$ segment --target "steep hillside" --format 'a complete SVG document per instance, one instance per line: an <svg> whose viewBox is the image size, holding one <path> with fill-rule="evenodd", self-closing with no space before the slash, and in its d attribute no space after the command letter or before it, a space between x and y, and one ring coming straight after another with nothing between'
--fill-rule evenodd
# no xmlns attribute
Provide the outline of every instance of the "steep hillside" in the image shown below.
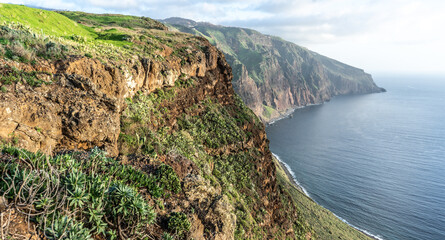
<svg viewBox="0 0 445 240"><path fill-rule="evenodd" d="M19 219L29 219L37 233L50 239L89 239L138 238L238 239L303 238L310 231L298 213L296 205L292 202L284 202L275 177L275 169L262 123L256 117L234 94L231 83L232 78L231 69L225 60L224 55L203 38L151 28L141 28L137 25L105 25L109 15L84 15L81 21L89 25L72 22L61 14L18 6L2 4L0 11L4 21L0 31L0 83L0 136L5 145L1 155L2 177L1 181L2 209ZM12 221L2 234L13 236L25 228L19 221ZM66 21L67 31L52 27L53 23ZM47 153L54 157L31 153L19 148ZM110 158L106 158L100 149L105 150ZM35 16L43 16L36 24ZM112 16L119 19L128 16ZM69 17L74 13L63 13Z"/></svg>
<svg viewBox="0 0 445 240"><path fill-rule="evenodd" d="M253 30L241 28L219 26L206 23L200 23L185 19L177 18L170 18L163 21L180 31L202 36L206 38L226 55L227 60L233 69L234 76L233 85L235 90L243 100L262 120L267 122L285 113L290 109L311 104L321 103L328 100L337 95L350 94L358 94L380 92L384 90L375 85L371 76L360 69L355 68L318 54L276 37L265 35Z"/></svg>
<svg viewBox="0 0 445 240"><path fill-rule="evenodd" d="M1 237L12 239L274 239L314 239L317 234L304 218L297 201L279 175L270 151L263 125L251 110L236 96L232 87L232 72L223 55L204 38L182 33L165 31L161 24L150 19L116 15L99 15L67 12L59 13L7 4L0 4L0 15L3 21L0 30L0 139L2 143L0 157L0 210L2 214ZM343 224L348 231L339 231L336 225L327 225L322 233L337 237L366 236Z"/></svg>

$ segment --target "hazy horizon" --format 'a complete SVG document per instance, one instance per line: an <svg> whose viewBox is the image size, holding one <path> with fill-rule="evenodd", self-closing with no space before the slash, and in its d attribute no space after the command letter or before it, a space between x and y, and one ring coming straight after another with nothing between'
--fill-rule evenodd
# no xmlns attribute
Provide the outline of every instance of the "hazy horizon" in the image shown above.
<svg viewBox="0 0 445 240"><path fill-rule="evenodd" d="M150 17L156 19L163 19L171 17L179 17L228 26L251 28L265 34L274 35L326 56L365 70L372 75L386 73L423 73L435 75L445 75L445 70L441 58L445 53L445 33L441 30L445 22L445 16L442 12L445 7L445 1L431 0L422 1L412 0L368 1L336 0L332 1L322 0L281 1L263 0L259 1L247 0L242 2L230 0L225 1L217 0L201 1L189 0L175 1L167 0L163 1L151 0L147 1L137 0L80 0L76 1L54 0L18 0L6 1L0 0L0 2L30 5L53 9L82 11L96 13L115 13Z"/></svg>

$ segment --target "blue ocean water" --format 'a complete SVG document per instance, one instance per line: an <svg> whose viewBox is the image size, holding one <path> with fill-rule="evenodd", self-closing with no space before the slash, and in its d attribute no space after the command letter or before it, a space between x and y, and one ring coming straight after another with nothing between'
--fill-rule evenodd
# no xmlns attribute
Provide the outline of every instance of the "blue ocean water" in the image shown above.
<svg viewBox="0 0 445 240"><path fill-rule="evenodd" d="M328 103L296 110L291 118L282 119L266 128L271 150L290 166L300 184L304 187L311 198L357 228L365 230L383 239L413 239L436 240L445 239L445 78L435 77L379 76L374 78L379 86L385 87L389 91L384 93L354 96L337 97Z"/></svg>

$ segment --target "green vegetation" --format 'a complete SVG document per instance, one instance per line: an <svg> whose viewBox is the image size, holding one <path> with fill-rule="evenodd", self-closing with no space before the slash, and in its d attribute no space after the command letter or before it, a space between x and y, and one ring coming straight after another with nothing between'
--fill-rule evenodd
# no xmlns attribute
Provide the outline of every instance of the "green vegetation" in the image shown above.
<svg viewBox="0 0 445 240"><path fill-rule="evenodd" d="M235 97L235 104L224 106L213 99L207 99L184 109L184 113L177 116L177 123L174 129L164 125L167 123L161 119L173 118L169 110L162 110L177 96L188 89L179 85L173 88L165 89L148 95L138 94L132 99L127 99L128 106L121 118L121 135L119 139L122 151L127 154L133 153L146 154L158 158L171 154L182 156L193 161L201 169L201 174L215 186L221 188L223 194L227 196L230 202L235 208L237 219L235 238L240 239L250 238L255 239L264 238L266 233L258 226L265 218L265 210L259 207L262 200L260 196L261 186L256 184L262 173L255 171L255 162L262 158L262 153L254 148L246 149L241 146L255 135L251 131L259 131L264 127L252 111L245 106L239 97ZM253 124L252 130L245 132L244 127L249 124ZM298 228L298 223L295 219L291 219L295 227ZM169 230L178 233L170 228L171 223L169 219ZM199 83L188 88L198 87ZM306 232L306 227L301 229ZM217 153L220 151L228 153ZM210 165L214 166L212 171Z"/></svg>
<svg viewBox="0 0 445 240"><path fill-rule="evenodd" d="M1 25L14 24L19 23L24 26L27 26L39 34L43 34L57 37L80 36L86 38L92 38L96 35L82 25L76 23L64 16L55 12L32 8L21 5L5 4L0 4L0 23L4 23Z"/></svg>
<svg viewBox="0 0 445 240"><path fill-rule="evenodd" d="M177 175L171 166L165 164L161 164L158 168L156 172L156 181L161 189L164 189L175 193L179 193L181 190L181 184L179 179Z"/></svg>
<svg viewBox="0 0 445 240"><path fill-rule="evenodd" d="M304 239L312 233L304 218L311 219L311 215L296 214L296 202L307 204L288 188L287 181L282 175L278 175L279 186L270 183L275 179L262 123L238 96L226 98L219 93L204 97L196 93L208 92L208 79L181 74L173 86L149 92L140 92L125 100L127 107L123 110L118 145L120 156L116 159L106 157L105 153L96 148L88 152L64 152L49 156L38 153L32 153L7 145L1 146L0 161L0 192L6 199L6 212L17 212L48 239L186 239L192 228L190 219L202 221L208 237L214 230L205 213L220 203L226 204L222 209L233 212L236 216L235 239L270 239L272 234L278 239L291 238ZM186 34L164 31L163 25L151 19L120 15L101 15L76 12L54 12L7 4L0 4L0 54L5 64L0 67L1 92L9 92L18 83L33 87L35 92L44 84L51 84L54 77L51 73L15 69L12 65L24 69L34 69L74 58L85 57L125 74L132 69L126 69L129 61L150 59L161 64L179 63L183 66L198 62L207 49L207 43ZM201 35L232 53L226 57L237 63L239 68L243 63L257 84L262 84L264 60L263 49L246 36L257 33L245 29L223 28L217 31L202 31ZM198 174L205 192L211 194L209 205L188 201L188 189L176 172L182 177L186 173ZM224 38L239 40L235 49L230 48ZM9 138L13 144L19 143L19 135L12 133ZM264 114L271 116L274 109L264 106ZM287 229L272 225L280 219ZM35 125L34 130L41 135L47 132ZM164 69L158 73L167 77L171 73ZM237 68L236 74L241 74L241 69Z"/></svg>
<svg viewBox="0 0 445 240"><path fill-rule="evenodd" d="M273 113L277 111L271 107L264 105L263 106L263 115L266 119L270 119Z"/></svg>
<svg viewBox="0 0 445 240"><path fill-rule="evenodd" d="M6 66L4 67L0 67L0 84L3 85L10 85L14 83L25 83L32 87L38 87L42 85L43 84L51 84L51 82L47 82L41 79L43 74L44 75L50 75L50 74L43 72L39 72L33 71L29 72L21 71L13 67Z"/></svg>
<svg viewBox="0 0 445 240"><path fill-rule="evenodd" d="M156 176L149 175L128 165L122 165L114 159L105 157L105 153L96 148L89 153L75 152L57 155L53 157L46 156L40 153L33 153L10 146L3 146L1 152L0 165L2 172L2 177L0 181L0 193L8 199L10 208L19 207L24 215L29 216L31 221L35 223L48 239L91 239L95 236L103 236L111 239L117 234L122 238L137 238L146 235L146 225L154 223L156 215L152 207L147 204L146 196L141 195L141 189L147 189L152 197L159 197L169 191L176 192L180 190L179 179L169 166L161 165L156 172Z"/></svg>
<svg viewBox="0 0 445 240"><path fill-rule="evenodd" d="M4 57L11 60L27 63L34 65L36 64L36 60L40 58L47 59L63 59L65 56L74 53L73 48L68 45L61 43L57 43L55 39L41 37L37 37L30 29L18 24L12 24L7 26L2 26L0 30L0 53L3 53Z"/></svg>
<svg viewBox="0 0 445 240"><path fill-rule="evenodd" d="M176 234L176 235L181 236L185 233L189 231L191 226L190 222L187 217L187 215L181 212L174 212L172 213L171 213L169 218L168 221L168 229Z"/></svg>
<svg viewBox="0 0 445 240"><path fill-rule="evenodd" d="M96 41L92 39L88 40L77 35L64 38L41 34L38 33L33 29L20 23L11 23L0 28L0 53L4 58L33 65L35 65L42 60L54 60L65 59L71 55L86 55L98 57L102 59L117 60L129 54L128 49L118 47L104 41ZM124 44L115 44L118 45L126 45Z"/></svg>
<svg viewBox="0 0 445 240"><path fill-rule="evenodd" d="M65 11L61 12L58 12L76 22L89 26L100 27L120 27L132 29L138 28L166 30L165 26L158 22L146 17L142 17L130 16L114 14L93 14L81 12Z"/></svg>
<svg viewBox="0 0 445 240"><path fill-rule="evenodd" d="M247 29L227 27L199 25L194 28L199 32L194 34L204 36L211 41L211 43L226 54L228 62L232 67L236 63L240 63L244 65L248 71L250 77L254 80L257 85L264 83L264 72L262 67L265 63L265 57L264 53L266 53L268 49L264 49L260 44L256 44L254 39L258 32ZM234 72L234 80L241 78L240 72Z"/></svg>
<svg viewBox="0 0 445 240"><path fill-rule="evenodd" d="M201 50L200 40L181 33L175 33L159 30L166 30L165 26L158 22L148 18L119 15L103 15L74 12L55 12L31 8L24 6L9 4L0 4L0 22L2 26L0 30L0 54L10 60L34 64L39 63L42 59L49 60L65 59L71 56L84 56L97 59L104 63L111 63L116 66L121 65L121 62L131 58L135 55L156 60L164 60L160 53L167 47L172 48L175 57L180 58L182 64L186 64L197 57L194 53ZM187 49L187 54L182 50Z"/></svg>

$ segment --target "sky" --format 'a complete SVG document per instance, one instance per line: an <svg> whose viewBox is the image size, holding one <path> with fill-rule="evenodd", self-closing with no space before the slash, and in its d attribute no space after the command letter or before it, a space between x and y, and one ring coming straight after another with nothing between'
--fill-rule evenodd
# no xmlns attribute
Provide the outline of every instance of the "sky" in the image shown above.
<svg viewBox="0 0 445 240"><path fill-rule="evenodd" d="M360 68L370 73L445 74L445 1L441 0L278 0L124 0L79 0L75 1L61 0L0 0L2 2L39 6L54 9L75 10L98 13L117 13L151 17L155 19L162 19L170 17L180 17L222 25L251 28L266 34L275 35L321 54Z"/></svg>

